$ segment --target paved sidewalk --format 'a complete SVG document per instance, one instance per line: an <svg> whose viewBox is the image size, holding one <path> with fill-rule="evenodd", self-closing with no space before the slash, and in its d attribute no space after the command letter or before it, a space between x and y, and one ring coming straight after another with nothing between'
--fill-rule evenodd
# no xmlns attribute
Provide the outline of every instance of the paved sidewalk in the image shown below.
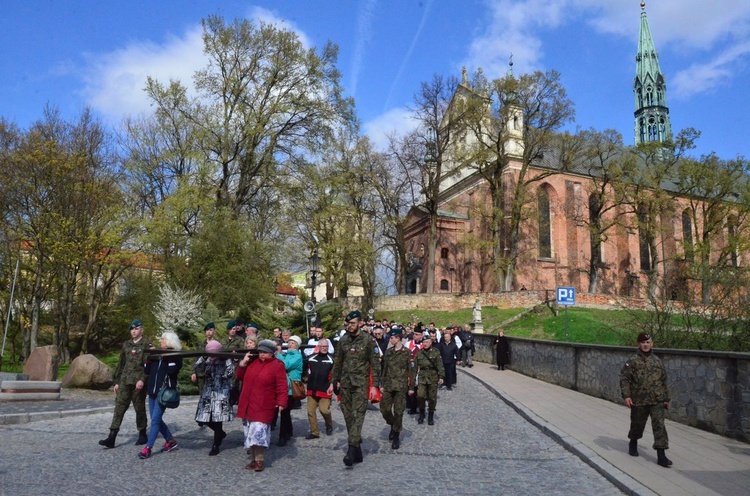
<svg viewBox="0 0 750 496"><path fill-rule="evenodd" d="M623 406L525 376L509 370L499 371L496 367L477 362L474 368L458 368L477 378L519 413L604 475L624 491L631 494L688 495L731 495L750 494L750 445L667 420L670 445L667 455L675 463L670 469L656 465L656 453L651 447L653 439L649 424L639 445L640 457L631 457L627 453L629 418L629 410Z"/></svg>

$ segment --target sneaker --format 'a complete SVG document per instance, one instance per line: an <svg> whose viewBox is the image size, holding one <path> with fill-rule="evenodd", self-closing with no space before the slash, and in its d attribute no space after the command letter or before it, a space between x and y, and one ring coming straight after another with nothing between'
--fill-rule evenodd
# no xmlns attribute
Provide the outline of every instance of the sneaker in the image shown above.
<svg viewBox="0 0 750 496"><path fill-rule="evenodd" d="M144 447L138 454L138 458L141 459L146 459L150 458L152 449L148 447Z"/></svg>
<svg viewBox="0 0 750 496"><path fill-rule="evenodd" d="M177 442L173 439L166 442L165 443L162 450L164 452L169 452L177 448Z"/></svg>

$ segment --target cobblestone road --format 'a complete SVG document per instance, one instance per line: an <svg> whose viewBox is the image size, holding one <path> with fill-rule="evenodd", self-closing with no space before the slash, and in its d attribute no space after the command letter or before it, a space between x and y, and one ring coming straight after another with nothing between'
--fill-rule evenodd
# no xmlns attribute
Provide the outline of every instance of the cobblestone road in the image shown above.
<svg viewBox="0 0 750 496"><path fill-rule="evenodd" d="M305 441L308 426L305 409L292 411L295 437L285 448L272 446L267 455L267 469L259 474L243 469L248 462L242 443L241 423L236 420L226 425L229 434L218 457L207 457L211 442L211 430L198 428L193 419L195 401L185 402L179 409L166 412L165 419L175 434L180 447L171 453L155 453L149 460L138 460L132 408L127 414L115 449L102 449L96 442L106 434L112 413L84 415L0 427L0 495L163 494L247 494L256 490L261 494L337 495L351 493L359 495L441 494L472 495L609 495L622 494L610 482L528 423L491 392L468 375L459 373L459 383L454 391L440 391L435 426L417 425L415 415L405 418L401 449L393 452L387 439L388 429L378 410L368 410L363 430L364 463L346 469L342 462L347 438L339 405L333 407L335 428L333 435Z"/></svg>

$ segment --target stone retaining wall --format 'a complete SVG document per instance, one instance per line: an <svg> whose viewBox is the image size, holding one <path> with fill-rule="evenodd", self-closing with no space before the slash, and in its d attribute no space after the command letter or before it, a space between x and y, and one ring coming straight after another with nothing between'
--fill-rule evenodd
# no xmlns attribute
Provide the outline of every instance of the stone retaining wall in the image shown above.
<svg viewBox="0 0 750 496"><path fill-rule="evenodd" d="M672 405L668 416L671 420L744 441L750 441L750 353L741 353L655 349L656 354L662 359L667 370ZM624 362L635 353L636 348L565 343L509 337L511 349L511 369L522 374L625 405L620 396L619 375ZM492 347L493 336L476 334L476 361L495 363Z"/></svg>
<svg viewBox="0 0 750 496"><path fill-rule="evenodd" d="M549 290L504 292L496 293L454 293L408 294L376 297L374 309L380 314L390 311L415 309L428 310L455 311L473 307L478 298L482 306L491 306L499 308L529 308L548 301L554 302L556 296L554 288ZM576 306L612 308L624 307L631 308L644 308L648 305L648 301L643 299L596 294L576 293ZM346 309L361 309L364 313L367 309L361 308L361 297L350 297L337 300Z"/></svg>

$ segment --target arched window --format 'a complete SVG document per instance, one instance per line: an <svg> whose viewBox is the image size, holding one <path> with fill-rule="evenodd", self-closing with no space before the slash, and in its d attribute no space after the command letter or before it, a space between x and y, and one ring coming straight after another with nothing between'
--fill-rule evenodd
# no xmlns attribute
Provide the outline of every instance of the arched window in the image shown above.
<svg viewBox="0 0 750 496"><path fill-rule="evenodd" d="M445 247L441 249L441 259L448 259L449 257L449 249Z"/></svg>
<svg viewBox="0 0 750 496"><path fill-rule="evenodd" d="M590 239L591 255L592 262L596 265L603 262L602 251L602 237L603 233L601 231L601 211L599 199L594 193L589 198Z"/></svg>
<svg viewBox="0 0 750 496"><path fill-rule="evenodd" d="M685 254L685 259L690 262L694 261L694 248L693 244L692 221L689 210L685 209L682 213L683 246Z"/></svg>
<svg viewBox="0 0 750 496"><path fill-rule="evenodd" d="M727 220L728 242L728 246L730 258L730 262L731 266L736 267L739 265L737 246L736 219L731 215Z"/></svg>
<svg viewBox="0 0 750 496"><path fill-rule="evenodd" d="M637 215L638 219L639 239L640 264L641 270L647 272L652 270L652 261L651 254L650 237L648 227L648 211L643 207L639 205Z"/></svg>
<svg viewBox="0 0 750 496"><path fill-rule="evenodd" d="M443 291L448 291L449 289L449 281L446 279L442 279L440 282L440 290Z"/></svg>
<svg viewBox="0 0 750 496"><path fill-rule="evenodd" d="M538 236L539 258L552 258L551 231L551 221L550 202L548 193L544 188L540 188L537 195L538 209Z"/></svg>

